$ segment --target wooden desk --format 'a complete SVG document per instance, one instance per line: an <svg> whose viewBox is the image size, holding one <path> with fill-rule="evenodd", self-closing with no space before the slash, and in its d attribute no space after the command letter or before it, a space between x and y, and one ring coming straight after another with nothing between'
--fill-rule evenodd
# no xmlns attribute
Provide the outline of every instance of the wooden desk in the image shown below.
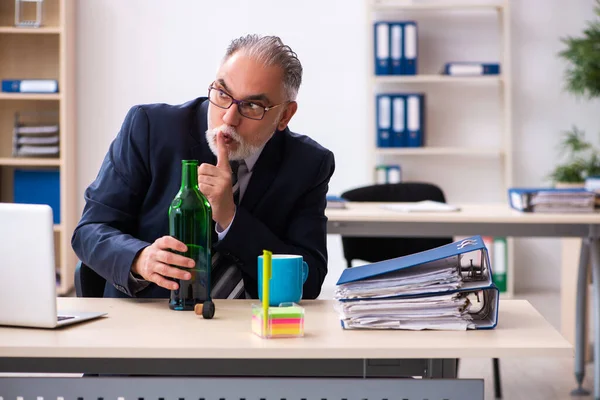
<svg viewBox="0 0 600 400"><path fill-rule="evenodd" d="M342 329L332 300L302 301L306 309L304 338L263 340L251 332L251 300L215 300L216 314L214 319L207 320L190 312L176 312L169 309L166 300L77 298L58 298L60 311L108 311L108 316L101 319L53 330L1 327L0 332L0 370L6 372L10 370L9 358L32 359L51 359L58 365L74 359L101 359L109 363L111 359L145 359L149 363L156 359L359 359L494 357L567 357L572 355L572 346L525 300L501 300L499 323L497 329L461 332L445 331L363 331Z"/></svg>
<svg viewBox="0 0 600 400"><path fill-rule="evenodd" d="M459 212L398 212L380 208L383 203L355 203L349 202L346 209L327 209L328 225L328 233L349 236L379 236L398 237L478 235L522 237L576 237L584 239L581 248L577 280L570 280L574 287L561 287L562 310L575 308L575 326L574 333L565 336L575 337L575 376L580 387L584 377L584 369L587 323L586 315L588 263L591 255L592 274L594 285L594 317L595 331L594 343L600 343L600 213L580 213L562 214L522 213L514 210L505 204L462 204ZM594 385L595 397L600 399L600 344L594 347Z"/></svg>
<svg viewBox="0 0 600 400"><path fill-rule="evenodd" d="M349 202L346 209L326 209L328 220L328 233L349 236L401 236L405 235L416 236L445 236L468 235L513 236L530 237L534 236L553 237L600 237L600 213L543 214L539 213L522 213L512 209L504 204L468 204L458 205L461 211L453 212L398 212L380 208L384 203L357 203Z"/></svg>
<svg viewBox="0 0 600 400"><path fill-rule="evenodd" d="M187 381L133 378L126 381L103 377L100 383L92 381L33 381L0 378L0 387L13 390L0 395L9 398L31 392L34 386L38 394L74 398L93 392L92 397L155 397L166 386L180 389L184 387L195 388L197 394L210 388L211 398L266 398L265 391L275 394L287 393L288 397L298 397L298 391L317 389L332 394L326 398L392 398L400 392L406 399L416 397L443 398L483 399L483 382L475 380L429 379L389 380L371 377L389 376L390 369L399 371L398 376L421 375L427 378L455 378L456 357L572 357L572 347L528 302L521 300L501 300L499 324L495 330L453 332L449 331L343 331L332 301L302 301L306 311L304 338L263 340L251 332L251 300L217 300L215 320L206 320L190 312L170 311L165 300L58 298L60 310L105 311L108 317L54 330L0 327L0 372L87 372L105 374L227 376L231 380L191 380ZM240 380L239 376L260 376L260 384L247 380ZM271 377L301 376L301 380L277 380ZM242 387L245 391L222 393L236 387ZM185 397L169 394L168 398ZM314 394L309 398L324 398ZM285 386L286 392L276 391ZM328 378L315 380L315 376Z"/></svg>

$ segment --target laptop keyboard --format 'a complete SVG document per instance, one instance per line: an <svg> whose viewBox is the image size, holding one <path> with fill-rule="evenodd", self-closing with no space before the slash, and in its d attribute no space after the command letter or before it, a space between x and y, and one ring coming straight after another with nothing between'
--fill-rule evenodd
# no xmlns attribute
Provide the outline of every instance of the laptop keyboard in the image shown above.
<svg viewBox="0 0 600 400"><path fill-rule="evenodd" d="M76 317L72 316L63 316L59 315L58 318L58 322L66 320L73 319Z"/></svg>

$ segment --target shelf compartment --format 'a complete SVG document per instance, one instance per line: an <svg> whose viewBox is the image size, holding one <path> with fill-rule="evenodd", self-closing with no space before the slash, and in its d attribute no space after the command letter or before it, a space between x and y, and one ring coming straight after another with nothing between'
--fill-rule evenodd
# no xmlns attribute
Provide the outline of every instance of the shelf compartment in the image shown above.
<svg viewBox="0 0 600 400"><path fill-rule="evenodd" d="M43 10L42 27L58 27L60 24L60 0L44 0L43 5ZM15 20L15 0L2 0L0 3L0 26L6 26L13 27ZM35 20L35 3L30 4L25 4L22 15L24 19ZM21 29L40 29L38 28L18 28Z"/></svg>
<svg viewBox="0 0 600 400"><path fill-rule="evenodd" d="M3 61L0 64L0 79L58 79L59 75L59 41L60 35L0 35L0 53Z"/></svg>
<svg viewBox="0 0 600 400"><path fill-rule="evenodd" d="M46 101L42 102L30 100L12 100L2 102L0 108L0 159L3 160L8 159L12 157L14 120L15 112L20 111L59 111L59 101ZM26 159L24 158L17 158L10 162L19 162L15 160Z"/></svg>

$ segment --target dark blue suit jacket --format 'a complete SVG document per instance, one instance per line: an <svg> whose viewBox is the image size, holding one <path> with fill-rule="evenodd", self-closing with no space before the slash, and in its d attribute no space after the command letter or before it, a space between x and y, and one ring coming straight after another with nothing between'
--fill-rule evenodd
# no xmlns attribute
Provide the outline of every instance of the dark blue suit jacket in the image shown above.
<svg viewBox="0 0 600 400"><path fill-rule="evenodd" d="M196 159L200 162L216 164L216 159L206 141L208 101L203 97L177 106L161 104L135 106L129 111L118 135L112 143L95 180L85 191L86 203L82 217L72 236L72 246L79 259L107 280L105 297L119 297L134 296L129 283L130 268L135 257L140 251L160 237L168 234L168 207L180 187L181 159ZM274 253L301 254L309 267L309 274L303 290L303 298L316 298L319 294L327 269L326 230L325 206L329 180L334 170L334 158L332 153L307 137L292 133L287 129L277 131L265 146L254 168L252 176L228 234L212 249L233 258L240 266L246 289L252 297L257 298L257 257L266 248ZM135 295L139 297L168 297L171 292L152 284Z"/></svg>

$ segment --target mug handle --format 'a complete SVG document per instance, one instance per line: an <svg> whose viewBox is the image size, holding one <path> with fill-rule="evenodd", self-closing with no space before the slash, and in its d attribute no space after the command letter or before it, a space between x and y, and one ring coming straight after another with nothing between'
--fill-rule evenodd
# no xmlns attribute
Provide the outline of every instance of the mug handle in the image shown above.
<svg viewBox="0 0 600 400"><path fill-rule="evenodd" d="M308 267L307 263L304 261L303 260L302 273L302 282L303 284L306 282L308 275L309 270Z"/></svg>

